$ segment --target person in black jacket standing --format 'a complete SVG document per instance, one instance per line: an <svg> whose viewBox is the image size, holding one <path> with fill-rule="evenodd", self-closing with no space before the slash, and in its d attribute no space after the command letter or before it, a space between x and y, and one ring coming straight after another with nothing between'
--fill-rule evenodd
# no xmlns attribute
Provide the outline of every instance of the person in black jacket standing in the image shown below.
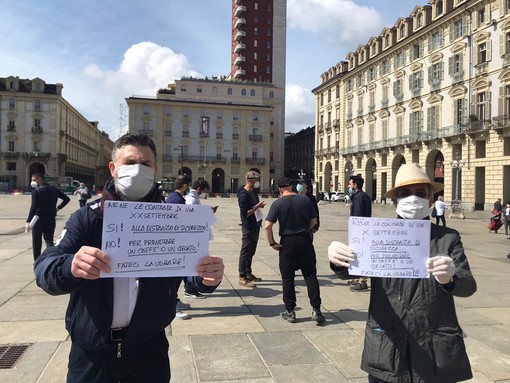
<svg viewBox="0 0 510 383"><path fill-rule="evenodd" d="M259 237L260 229L262 222L262 218L258 219L258 215L257 210L262 208L267 204L263 201L260 201L255 189L260 187L260 175L257 171L249 170L246 175L246 184L240 188L237 194L242 228L242 242L239 260L239 285L252 288L256 286L256 282L260 282L263 280L255 276L252 272L252 260L255 254Z"/></svg>
<svg viewBox="0 0 510 383"><path fill-rule="evenodd" d="M57 211L65 207L70 201L69 197L54 187L44 182L44 176L40 173L34 173L31 178L32 194L31 206L26 223L26 231L32 230L32 244L34 261L40 256L42 247L42 239L43 237L47 248L54 245L53 241L56 224L56 217ZM29 226L34 216L38 216L33 227ZM63 201L57 206L58 199Z"/></svg>
<svg viewBox="0 0 510 383"><path fill-rule="evenodd" d="M145 135L127 133L115 142L109 169L113 178L106 183L101 200L87 205L73 214L67 223L57 245L46 250L37 260L34 266L37 285L51 295L70 294L65 323L72 340L69 359L67 383L112 382L139 382L166 383L170 382L169 346L165 330L175 316L177 288L181 278L169 277L150 277L100 278L100 272L110 273L111 259L107 253L101 250L103 226L103 208L106 201L132 201L162 203L162 195L155 180L156 164L156 148L151 138ZM224 268L223 259L215 256L206 256L199 261L193 281L203 292L213 292L222 280Z"/></svg>
<svg viewBox="0 0 510 383"><path fill-rule="evenodd" d="M351 200L350 212L350 216L367 217L371 217L372 209L372 205L369 196L362 190L364 183L364 179L358 175L350 176L349 183L349 192ZM350 290L354 292L359 292L368 290L367 278L361 277L350 281L349 280Z"/></svg>
<svg viewBox="0 0 510 383"><path fill-rule="evenodd" d="M429 255L426 265L430 278L372 277L368 315L365 331L361 368L369 374L368 379L370 383L394 382L398 383L429 382L454 383L472 378L472 372L464 341L465 336L457 318L454 298L468 297L476 292L477 286L471 271L458 231L431 223ZM394 187L384 195L395 201L398 219L428 220L435 193L442 191L445 185L430 180L425 170L415 163L401 165L397 173ZM347 244L333 241L327 249L331 268L337 275L353 261L356 256ZM412 240L412 231L407 238Z"/></svg>

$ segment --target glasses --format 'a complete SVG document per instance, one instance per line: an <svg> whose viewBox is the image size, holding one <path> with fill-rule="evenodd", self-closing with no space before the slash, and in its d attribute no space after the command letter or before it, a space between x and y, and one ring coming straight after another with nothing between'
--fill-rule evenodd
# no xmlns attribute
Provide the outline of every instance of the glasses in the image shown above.
<svg viewBox="0 0 510 383"><path fill-rule="evenodd" d="M398 190L397 191L397 197L398 199L403 198L410 197L408 196L414 195L420 198L423 198L428 199L429 197L429 190L420 188L418 189L414 189L402 188Z"/></svg>

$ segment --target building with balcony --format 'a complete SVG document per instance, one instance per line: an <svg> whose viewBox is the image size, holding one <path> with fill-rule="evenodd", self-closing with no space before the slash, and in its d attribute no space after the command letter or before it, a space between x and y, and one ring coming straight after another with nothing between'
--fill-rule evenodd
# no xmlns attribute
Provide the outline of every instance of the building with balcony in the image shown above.
<svg viewBox="0 0 510 383"><path fill-rule="evenodd" d="M270 143L272 156L271 167L271 175L277 179L283 176L284 159L285 105L285 77L286 55L286 0L232 0L232 35L230 80L240 82L244 81L271 84L283 91L278 92L281 98L273 109L272 118L271 134L272 138Z"/></svg>
<svg viewBox="0 0 510 383"><path fill-rule="evenodd" d="M106 133L99 130L97 122L90 122L62 97L63 84L48 84L40 78L31 79L21 79L16 76L0 78L0 191L9 191L13 189L29 190L31 173L38 171L49 177L70 176L91 186L95 185L99 188L110 175L104 171L110 160L113 144Z"/></svg>
<svg viewBox="0 0 510 383"><path fill-rule="evenodd" d="M314 169L314 151L315 127L309 127L296 133L287 133L285 140L285 164L284 175L294 180L303 179L311 180L313 182L315 178Z"/></svg>
<svg viewBox="0 0 510 383"><path fill-rule="evenodd" d="M324 191L346 189L349 175L358 173L365 178L365 191L376 201L382 201L386 191L394 186L396 171L405 162L417 162L425 168L430 178L445 184L445 200L460 199L465 207L476 209L488 209L498 197L510 201L510 89L510 2L505 0L430 0L428 5L415 7L409 16L400 18L394 24L383 29L380 35L362 43L342 61L321 75L321 84L313 90L316 97L317 114L316 118L315 167L320 187ZM335 146L340 148L340 152L332 150Z"/></svg>
<svg viewBox="0 0 510 383"><path fill-rule="evenodd" d="M211 184L211 193L236 192L245 182L244 176L249 169L257 169L261 174L261 192L269 192L275 184L274 175L271 171L273 156L271 145L274 108L280 108L283 90L270 84L238 82L215 78L210 80L189 78L176 81L164 89L160 89L155 97L144 97L134 96L126 99L129 109L129 131L146 133L152 137L157 147L158 179L175 176L183 173L191 177L193 181L203 177Z"/></svg>

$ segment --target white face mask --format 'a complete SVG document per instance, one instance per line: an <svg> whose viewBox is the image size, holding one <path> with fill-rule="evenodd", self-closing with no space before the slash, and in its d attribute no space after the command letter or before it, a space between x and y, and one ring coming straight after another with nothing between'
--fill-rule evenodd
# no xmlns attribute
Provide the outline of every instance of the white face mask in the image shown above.
<svg viewBox="0 0 510 383"><path fill-rule="evenodd" d="M117 176L115 179L115 184L117 191L121 193L128 201L136 201L141 199L147 195L154 186L154 170L147 166L140 164L134 164L132 165L126 165L120 166L117 170Z"/></svg>
<svg viewBox="0 0 510 383"><path fill-rule="evenodd" d="M256 182L255 182L253 186L255 189L260 188L260 182L258 181Z"/></svg>
<svg viewBox="0 0 510 383"><path fill-rule="evenodd" d="M429 200L427 199L418 197L413 195L407 197L398 199L397 202L397 206L396 210L397 214L403 218L408 219L423 219L430 214L429 205Z"/></svg>
<svg viewBox="0 0 510 383"><path fill-rule="evenodd" d="M30 185L32 188L36 188L38 185L36 181L31 181Z"/></svg>

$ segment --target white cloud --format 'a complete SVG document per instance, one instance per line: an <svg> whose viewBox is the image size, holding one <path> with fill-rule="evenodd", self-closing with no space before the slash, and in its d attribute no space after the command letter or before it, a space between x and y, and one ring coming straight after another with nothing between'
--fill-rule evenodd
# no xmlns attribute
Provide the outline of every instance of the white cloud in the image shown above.
<svg viewBox="0 0 510 383"><path fill-rule="evenodd" d="M289 27L299 29L319 35L324 40L335 46L345 43L351 43L356 41L362 44L364 39L368 40L371 36L376 35L382 30L383 24L382 18L378 12L373 8L359 5L350 0L288 0L287 12Z"/></svg>
<svg viewBox="0 0 510 383"><path fill-rule="evenodd" d="M285 131L295 133L299 131L315 124L315 97L311 92L311 91L296 84L287 84L286 89L286 96L285 109L286 107Z"/></svg>
<svg viewBox="0 0 510 383"><path fill-rule="evenodd" d="M74 90L82 95L79 96L81 107L85 109L81 112L86 116L93 115L95 119L100 120L100 129L112 133L112 139L116 139L120 128L119 120L120 116L119 105L124 102L125 98L133 95L154 97L158 89L166 87L171 82L184 76L200 77L200 74L193 70L186 56L182 54L175 53L172 49L158 45L152 42L143 42L133 45L126 51L118 70L103 70L96 64L89 64L82 73L86 80L86 85ZM102 103L96 102L99 97Z"/></svg>

